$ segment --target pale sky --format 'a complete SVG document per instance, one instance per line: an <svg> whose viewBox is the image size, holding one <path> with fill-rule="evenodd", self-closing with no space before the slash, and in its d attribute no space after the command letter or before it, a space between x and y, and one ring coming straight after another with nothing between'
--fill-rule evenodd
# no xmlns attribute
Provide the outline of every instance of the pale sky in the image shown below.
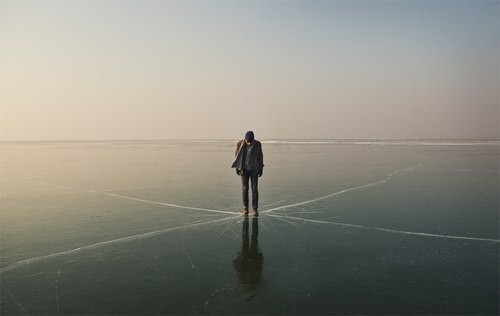
<svg viewBox="0 0 500 316"><path fill-rule="evenodd" d="M1 1L1 41L0 140L43 140L241 138L247 130L254 130L257 139L304 138L456 138L499 137L500 6L498 1L306 1L258 2L192 1Z"/></svg>

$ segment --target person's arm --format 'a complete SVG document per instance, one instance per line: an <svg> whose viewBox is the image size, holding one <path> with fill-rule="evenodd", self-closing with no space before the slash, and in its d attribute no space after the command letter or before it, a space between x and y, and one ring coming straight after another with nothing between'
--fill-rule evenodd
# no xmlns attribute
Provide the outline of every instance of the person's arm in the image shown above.
<svg viewBox="0 0 500 316"><path fill-rule="evenodd" d="M259 173L258 171L259 176L262 176L263 172L264 163L263 158L263 153L262 146L260 143L259 158Z"/></svg>
<svg viewBox="0 0 500 316"><path fill-rule="evenodd" d="M236 148L235 155L235 159L236 159L240 149L242 145L242 141L240 141L242 140L238 141ZM242 175L242 171L237 167L236 168L236 174L238 175Z"/></svg>
<svg viewBox="0 0 500 316"><path fill-rule="evenodd" d="M235 159L237 155L242 143L241 139L240 141L238 141L236 148L235 155Z"/></svg>

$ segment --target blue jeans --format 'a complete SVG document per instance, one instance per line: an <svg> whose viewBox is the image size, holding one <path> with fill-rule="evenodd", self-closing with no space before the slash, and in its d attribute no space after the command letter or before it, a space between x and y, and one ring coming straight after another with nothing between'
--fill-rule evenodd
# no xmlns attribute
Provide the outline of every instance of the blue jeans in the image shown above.
<svg viewBox="0 0 500 316"><path fill-rule="evenodd" d="M251 178L252 196L252 205L254 209L258 209L258 201L259 197L258 190L258 177L257 173L253 170L248 170L244 169L241 176L242 186L242 190L243 204L244 208L248 209L249 201L249 181Z"/></svg>

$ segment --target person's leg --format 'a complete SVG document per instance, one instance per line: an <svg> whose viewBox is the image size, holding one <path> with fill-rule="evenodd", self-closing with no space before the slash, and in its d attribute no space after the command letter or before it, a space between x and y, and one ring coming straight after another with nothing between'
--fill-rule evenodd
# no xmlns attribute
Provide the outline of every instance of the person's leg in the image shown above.
<svg viewBox="0 0 500 316"><path fill-rule="evenodd" d="M254 210L254 214L257 215L258 203L259 198L258 185L258 177L257 172L253 171L251 174L252 195L252 205Z"/></svg>
<svg viewBox="0 0 500 316"><path fill-rule="evenodd" d="M244 211L248 212L249 200L249 180L250 176L249 172L245 170L241 176L242 186L242 196Z"/></svg>

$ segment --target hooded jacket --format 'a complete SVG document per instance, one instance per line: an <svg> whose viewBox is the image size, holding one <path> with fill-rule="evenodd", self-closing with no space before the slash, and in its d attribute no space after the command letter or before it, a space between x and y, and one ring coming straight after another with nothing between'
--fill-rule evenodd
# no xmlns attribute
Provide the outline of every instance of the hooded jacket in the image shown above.
<svg viewBox="0 0 500 316"><path fill-rule="evenodd" d="M235 153L235 159L231 167L236 169L243 170L244 160L245 162L245 156L247 145L244 140L238 141ZM263 157L262 146L260 142L256 140L253 140L254 152L253 160L254 166L253 170L255 170L259 173L262 173L264 165L263 161Z"/></svg>

